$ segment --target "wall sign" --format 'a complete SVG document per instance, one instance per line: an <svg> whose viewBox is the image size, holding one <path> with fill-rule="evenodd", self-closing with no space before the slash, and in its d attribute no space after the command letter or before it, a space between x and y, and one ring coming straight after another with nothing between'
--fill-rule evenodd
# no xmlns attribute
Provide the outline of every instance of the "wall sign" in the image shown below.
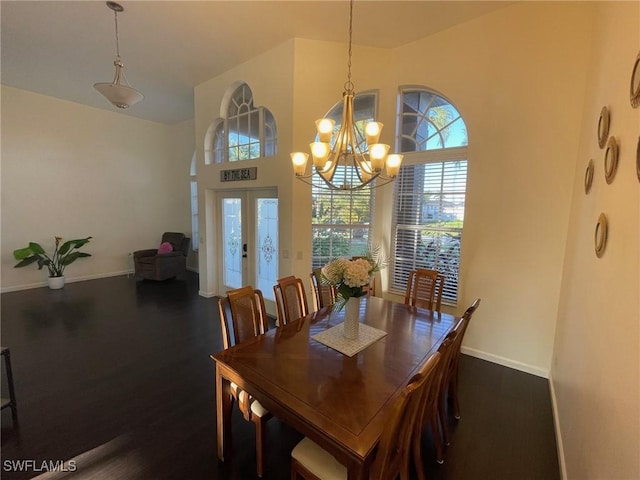
<svg viewBox="0 0 640 480"><path fill-rule="evenodd" d="M250 167L248 168L235 169L225 170L220 171L220 181L223 182L234 181L257 180L257 167Z"/></svg>

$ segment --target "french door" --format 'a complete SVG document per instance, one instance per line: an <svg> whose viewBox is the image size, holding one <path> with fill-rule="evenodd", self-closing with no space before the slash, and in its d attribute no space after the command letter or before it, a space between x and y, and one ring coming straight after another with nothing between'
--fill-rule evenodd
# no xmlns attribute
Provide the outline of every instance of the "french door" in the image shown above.
<svg viewBox="0 0 640 480"><path fill-rule="evenodd" d="M219 192L219 202L221 224L219 245L221 246L221 283L226 291L248 285L261 290L266 300L275 301L273 289L278 277L279 250L278 241L278 203L277 192L274 188L262 190L238 190L230 192Z"/></svg>

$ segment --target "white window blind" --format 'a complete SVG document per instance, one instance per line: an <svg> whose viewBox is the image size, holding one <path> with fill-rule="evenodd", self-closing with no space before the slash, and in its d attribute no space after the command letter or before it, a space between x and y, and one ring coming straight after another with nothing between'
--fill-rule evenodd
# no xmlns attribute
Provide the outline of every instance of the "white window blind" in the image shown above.
<svg viewBox="0 0 640 480"><path fill-rule="evenodd" d="M467 160L430 163L402 167L396 183L396 196L394 216L394 246L392 288L403 291L406 286L409 272L417 268L426 268L436 270L445 276L443 299L452 302L457 301L460 249L464 218L467 165Z"/></svg>

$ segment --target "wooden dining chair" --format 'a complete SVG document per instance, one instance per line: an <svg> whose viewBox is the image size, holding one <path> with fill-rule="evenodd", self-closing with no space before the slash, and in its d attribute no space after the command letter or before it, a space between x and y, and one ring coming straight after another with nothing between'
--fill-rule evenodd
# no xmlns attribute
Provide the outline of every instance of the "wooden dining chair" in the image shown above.
<svg viewBox="0 0 640 480"><path fill-rule="evenodd" d="M293 276L288 276L277 280L277 284L273 287L276 301L278 324L281 326L302 317L306 316L309 312L306 294L302 280Z"/></svg>
<svg viewBox="0 0 640 480"><path fill-rule="evenodd" d="M268 328L266 313L262 292L249 286L228 291L227 296L219 299L219 308L224 350L243 341L265 333ZM251 421L256 427L256 471L258 476L262 477L263 471L265 440L265 424L272 416L256 399L247 392L239 388L235 383L231 382L230 389L233 398L237 400L238 406L246 421Z"/></svg>
<svg viewBox="0 0 640 480"><path fill-rule="evenodd" d="M446 446L450 445L450 440L447 417L447 397L453 373L453 368L460 346L460 342L463 335L463 331L465 324L465 319L461 318L452 331L445 338L449 340L449 344L445 348L444 343L439 350L443 354L442 371L442 376L439 385L437 410L441 428L442 438Z"/></svg>
<svg viewBox="0 0 640 480"><path fill-rule="evenodd" d="M414 463L420 480L424 480L421 441L422 433L427 426L431 428L433 441L436 448L436 461L440 464L444 463L444 447L445 439L444 428L446 428L444 421L439 412L439 401L445 373L452 355L455 338L457 334L454 330L447 335L438 350L440 357L440 361L436 367L434 373L434 383L424 390L423 395L420 401L421 406L417 414L411 441Z"/></svg>
<svg viewBox="0 0 640 480"><path fill-rule="evenodd" d="M416 269L410 272L406 287L404 303L408 305L425 308L439 312L441 311L441 303L445 277L435 270L425 269Z"/></svg>
<svg viewBox="0 0 640 480"><path fill-rule="evenodd" d="M458 380L459 366L461 354L461 345L469 324L473 315L477 309L482 299L477 298L465 312L462 317L463 324L460 333L457 337L452 360L449 367L449 378L450 378L447 391L448 397L453 403L454 416L456 420L460 420L460 410L458 394Z"/></svg>
<svg viewBox="0 0 640 480"><path fill-rule="evenodd" d="M409 460L414 426L425 389L431 388L435 381L435 374L441 355L437 352L430 356L418 373L408 383L403 389L392 406L379 441L375 457L371 466L369 479L394 479L399 476L403 480L409 480ZM347 468L336 460L332 455L306 437L292 450L291 473L291 480L295 480L300 476L308 480L347 479L348 473Z"/></svg>
<svg viewBox="0 0 640 480"><path fill-rule="evenodd" d="M313 306L315 311L317 311L321 308L332 305L336 302L337 293L335 287L323 281L321 268L314 269L310 275L310 282L312 290Z"/></svg>

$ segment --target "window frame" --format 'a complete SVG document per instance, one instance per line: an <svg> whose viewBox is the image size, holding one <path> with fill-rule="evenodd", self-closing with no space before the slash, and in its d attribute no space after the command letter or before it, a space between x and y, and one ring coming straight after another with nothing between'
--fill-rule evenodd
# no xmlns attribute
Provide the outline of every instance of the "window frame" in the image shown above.
<svg viewBox="0 0 640 480"><path fill-rule="evenodd" d="M192 227L191 250L198 253L199 248L199 244L198 201L197 169L196 162L196 154L194 151L190 167L190 190Z"/></svg>
<svg viewBox="0 0 640 480"><path fill-rule="evenodd" d="M466 201L468 190L468 171L469 167L468 150L468 130L464 118L453 102L445 96L434 90L426 87L409 86L399 88L398 99L398 110L396 126L397 144L402 146L402 139L407 137L403 133L403 109L404 93L411 92L422 92L437 96L444 100L457 111L464 126L464 130L466 145L453 147L444 147L413 151L400 152L404 155L402 168L431 164L438 164L462 161L466 162L465 169L464 203L466 208ZM396 183L394 187L393 206L391 224L391 249L392 255L389 264L389 294L404 295L406 288L406 283L398 282L397 278L403 272L398 272L397 258L398 250L399 226L403 226L405 231L409 231L414 228L424 230L427 225L422 218L414 224L398 224L399 197L398 192L401 183ZM455 290L455 297L443 295L442 303L452 306L456 306L459 299L460 285L460 265L464 227L464 212L462 218L462 226L458 229L454 229L459 235L460 240L459 251L457 258L457 284ZM440 233L450 231L450 227L440 228L436 226L433 230ZM414 254L413 268L417 267L416 257ZM401 182L401 174L396 181ZM428 142L425 140L423 145L427 146ZM438 195L442 195L442 188Z"/></svg>
<svg viewBox="0 0 640 480"><path fill-rule="evenodd" d="M205 137L205 165L227 163L232 163L276 156L278 152L278 134L277 123L272 112L264 106L255 106L253 91L247 83L241 82L236 82L228 88L220 105L220 116L210 124ZM231 146L231 138L233 134L230 127L233 122L240 123L240 117L247 116L249 126L255 113L257 120L256 128L258 133L257 143L256 141ZM239 152L246 146L258 146L258 156L252 155L247 158L230 159L230 151L235 148ZM239 90L250 95L240 104L235 101Z"/></svg>

